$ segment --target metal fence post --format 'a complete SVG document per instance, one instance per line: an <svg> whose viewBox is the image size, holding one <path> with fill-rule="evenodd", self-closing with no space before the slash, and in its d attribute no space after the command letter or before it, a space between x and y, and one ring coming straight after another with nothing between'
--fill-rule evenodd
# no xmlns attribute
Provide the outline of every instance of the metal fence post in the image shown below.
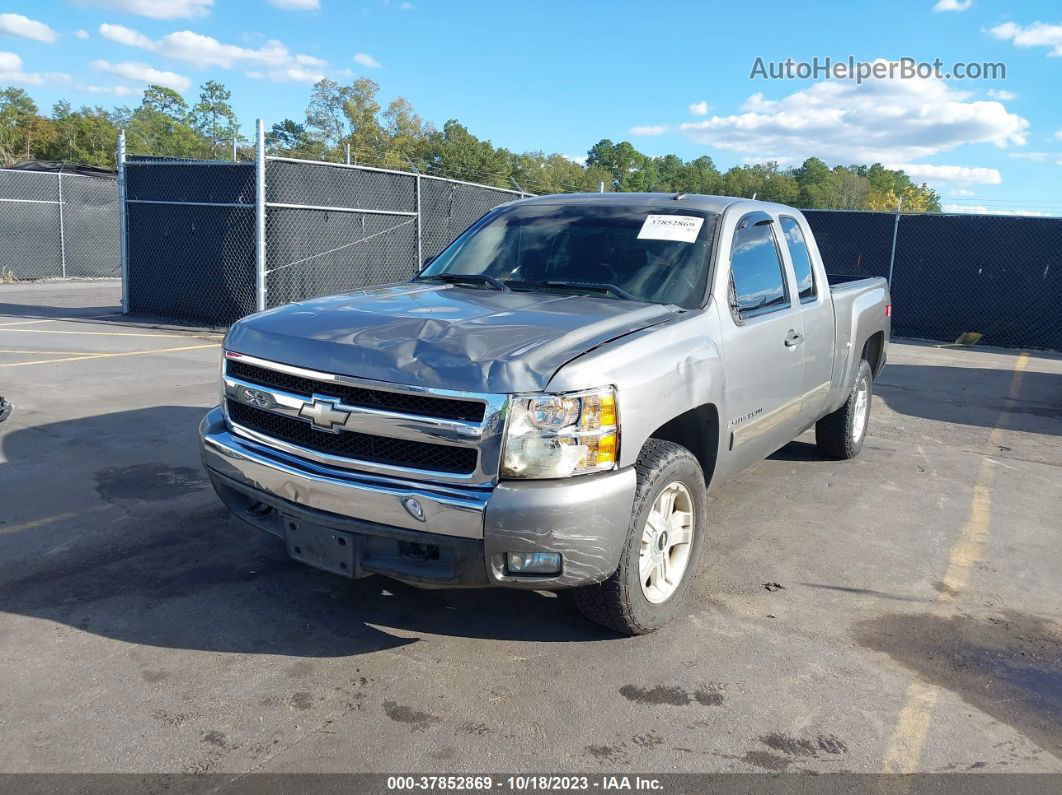
<svg viewBox="0 0 1062 795"><path fill-rule="evenodd" d="M61 162L57 177L57 192L59 221L60 241L61 267L61 274L64 279L67 275L66 268L65 251L64 215L63 210L62 179L62 170L65 164Z"/></svg>
<svg viewBox="0 0 1062 795"><path fill-rule="evenodd" d="M255 160L256 182L255 204L256 218L255 224L256 240L256 311L264 311L266 307L267 289L266 274L266 167L264 123L262 119L256 119L256 155Z"/></svg>
<svg viewBox="0 0 1062 795"><path fill-rule="evenodd" d="M122 314L129 313L129 279L127 233L126 176L126 141L124 128L118 134L117 153L119 216L120 259L122 290Z"/></svg>
<svg viewBox="0 0 1062 795"><path fill-rule="evenodd" d="M417 260L416 267L418 272L423 266L423 235L422 212L422 178L418 169L415 179L416 203L416 229L417 251Z"/></svg>
<svg viewBox="0 0 1062 795"><path fill-rule="evenodd" d="M902 209L902 195L899 198L894 221L894 228L890 256L888 278L888 283L891 290L893 280L893 271L895 259L898 231L898 226Z"/></svg>

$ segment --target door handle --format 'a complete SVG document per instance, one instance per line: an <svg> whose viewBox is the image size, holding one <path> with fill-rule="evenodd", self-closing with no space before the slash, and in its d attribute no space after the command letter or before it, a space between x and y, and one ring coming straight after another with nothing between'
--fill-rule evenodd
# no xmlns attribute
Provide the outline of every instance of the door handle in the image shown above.
<svg viewBox="0 0 1062 795"><path fill-rule="evenodd" d="M796 332L792 329L790 329L784 343L785 346L791 348L800 344L803 339L802 335Z"/></svg>

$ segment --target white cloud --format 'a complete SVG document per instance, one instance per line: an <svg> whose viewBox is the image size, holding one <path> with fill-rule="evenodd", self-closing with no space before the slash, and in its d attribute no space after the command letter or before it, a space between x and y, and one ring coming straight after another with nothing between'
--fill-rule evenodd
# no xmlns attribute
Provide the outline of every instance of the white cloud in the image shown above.
<svg viewBox="0 0 1062 795"><path fill-rule="evenodd" d="M740 113L680 124L679 129L700 144L768 159L823 157L835 162L911 162L969 143L991 143L1000 147L1024 143L1029 121L1010 112L998 101L971 101L969 94L954 89L938 78L920 79L886 79L863 82L832 80L822 81L777 100L766 99L760 92L748 98Z"/></svg>
<svg viewBox="0 0 1062 795"><path fill-rule="evenodd" d="M124 62L114 63L104 60L96 60L91 62L91 66L100 71L145 84L155 84L170 88L180 92L187 90L191 84L189 78L170 71L159 70L141 62Z"/></svg>
<svg viewBox="0 0 1062 795"><path fill-rule="evenodd" d="M83 4L93 5L155 19L170 19L199 17L208 14L215 0L79 0Z"/></svg>
<svg viewBox="0 0 1062 795"><path fill-rule="evenodd" d="M104 38L124 45L148 49L155 49L155 44L150 38L139 32L125 26L104 23L99 26L99 33Z"/></svg>
<svg viewBox="0 0 1062 795"><path fill-rule="evenodd" d="M362 52L358 52L353 56L353 60L360 65L369 68L381 68L382 64L375 59L372 55Z"/></svg>
<svg viewBox="0 0 1062 795"><path fill-rule="evenodd" d="M46 43L53 43L57 37L56 32L46 24L19 14L11 13L1 13L0 18L0 32Z"/></svg>
<svg viewBox="0 0 1062 795"><path fill-rule="evenodd" d="M973 0L938 0L933 9L934 12L963 12L969 9L973 5Z"/></svg>
<svg viewBox="0 0 1062 795"><path fill-rule="evenodd" d="M280 9L287 10L320 10L320 0L266 0L272 5Z"/></svg>
<svg viewBox="0 0 1062 795"><path fill-rule="evenodd" d="M1050 24L1037 21L1030 25L1024 27L1013 22L1006 22L987 31L996 38L1003 40L1011 40L1015 46L1024 48L1029 47L1050 47L1049 56L1062 56L1062 24Z"/></svg>
<svg viewBox="0 0 1062 795"><path fill-rule="evenodd" d="M77 90L94 94L113 94L121 97L141 94L143 89L122 85L104 86L87 84L77 86Z"/></svg>
<svg viewBox="0 0 1062 795"><path fill-rule="evenodd" d="M889 168L903 170L911 179L922 180L993 185L1001 184L1002 180L1000 172L993 168L948 165L916 164L903 163L899 164L888 164Z"/></svg>
<svg viewBox="0 0 1062 795"><path fill-rule="evenodd" d="M21 57L14 53L8 52L0 52L0 83L39 85L47 82L58 83L69 81L69 75L62 73L28 73L23 71L23 63Z"/></svg>
<svg viewBox="0 0 1062 795"><path fill-rule="evenodd" d="M773 163L777 165L781 168L787 168L798 164L797 159L792 157L774 157L752 156L742 158L742 165L765 165Z"/></svg>
<svg viewBox="0 0 1062 795"><path fill-rule="evenodd" d="M656 136L664 134L668 129L667 125L644 125L630 128L629 133L635 136Z"/></svg>
<svg viewBox="0 0 1062 795"><path fill-rule="evenodd" d="M585 167L587 162L587 156L585 155L580 156L562 155L563 157L572 162Z"/></svg>
<svg viewBox="0 0 1062 795"><path fill-rule="evenodd" d="M1050 214L1041 211L1020 209L992 208L981 205L942 204L942 212L947 213L1000 215L1009 216L1023 216L1044 217Z"/></svg>
<svg viewBox="0 0 1062 795"><path fill-rule="evenodd" d="M414 5L410 2L402 2L399 7L399 10L406 11L414 9Z"/></svg>
<svg viewBox="0 0 1062 795"><path fill-rule="evenodd" d="M1006 90L998 89L988 89L986 93L990 97L1003 101L1011 101L1017 99L1019 95L1017 93Z"/></svg>
<svg viewBox="0 0 1062 795"><path fill-rule="evenodd" d="M79 29L74 34L77 38L82 40L90 38L89 32L83 29Z"/></svg>
<svg viewBox="0 0 1062 795"><path fill-rule="evenodd" d="M1062 140L1062 128L1054 133L1054 137L1057 139Z"/></svg>
<svg viewBox="0 0 1062 795"><path fill-rule="evenodd" d="M1062 153L1054 152L1032 151L1026 152L1017 152L1009 153L1009 157L1017 159L1026 160L1034 162L1048 162L1060 157Z"/></svg>
<svg viewBox="0 0 1062 795"><path fill-rule="evenodd" d="M957 188L950 191L951 197L969 197L977 195L975 192L967 189Z"/></svg>
<svg viewBox="0 0 1062 795"><path fill-rule="evenodd" d="M688 106L689 112L694 115L701 116L707 115L709 108L707 101L701 99L701 101L693 103Z"/></svg>
<svg viewBox="0 0 1062 795"><path fill-rule="evenodd" d="M323 73L305 69L299 66L290 66L266 71L250 71L245 73L247 77L255 79L264 79L274 82L302 82L315 83L326 77Z"/></svg>
<svg viewBox="0 0 1062 795"><path fill-rule="evenodd" d="M325 60L306 54L292 54L281 41L269 40L255 49L224 43L212 37L186 30L168 34L155 41L140 32L124 26L105 23L98 28L101 36L117 43L150 51L175 60L179 60L201 67L260 67L247 75L279 82L302 81L315 82L324 76L320 69L326 65Z"/></svg>

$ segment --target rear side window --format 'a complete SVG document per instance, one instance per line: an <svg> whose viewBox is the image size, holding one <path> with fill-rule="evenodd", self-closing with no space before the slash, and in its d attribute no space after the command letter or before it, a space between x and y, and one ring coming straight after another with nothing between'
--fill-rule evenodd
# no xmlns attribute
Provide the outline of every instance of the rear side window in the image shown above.
<svg viewBox="0 0 1062 795"><path fill-rule="evenodd" d="M781 227L794 269L800 301L805 302L813 300L816 296L816 290L810 256L806 241L798 222L793 218L785 216L780 218Z"/></svg>
<svg viewBox="0 0 1062 795"><path fill-rule="evenodd" d="M783 274L783 267L771 222L761 220L760 224L743 222L735 233L731 259L731 302L741 318L745 318L784 308L789 305Z"/></svg>

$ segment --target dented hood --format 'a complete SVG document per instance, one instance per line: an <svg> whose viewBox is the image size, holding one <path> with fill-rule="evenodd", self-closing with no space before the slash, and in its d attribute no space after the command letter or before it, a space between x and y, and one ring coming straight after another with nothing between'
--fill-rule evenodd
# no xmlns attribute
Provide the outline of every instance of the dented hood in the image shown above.
<svg viewBox="0 0 1062 795"><path fill-rule="evenodd" d="M674 308L608 298L536 292L511 292L424 283L408 283L300 302L251 316L234 324L226 339L226 349L271 360L321 371L402 384L467 391L503 393L543 390L561 365L599 345L674 316Z"/></svg>

